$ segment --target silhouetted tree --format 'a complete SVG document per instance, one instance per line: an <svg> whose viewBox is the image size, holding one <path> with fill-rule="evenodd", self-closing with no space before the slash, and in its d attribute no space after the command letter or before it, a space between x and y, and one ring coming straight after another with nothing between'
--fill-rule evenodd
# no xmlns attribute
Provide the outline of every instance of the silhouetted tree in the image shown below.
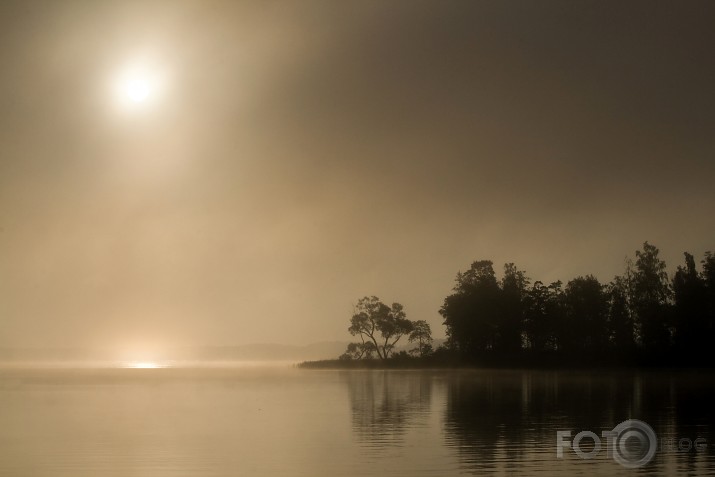
<svg viewBox="0 0 715 477"><path fill-rule="evenodd" d="M679 266L672 280L668 278L665 262L659 258L659 249L645 241L634 260L627 259L625 273L604 286L592 274L572 279L563 289L560 280L547 285L538 280L530 286L526 274L510 262L505 265L503 278L497 281L491 260L474 261L468 271L458 273L453 293L446 297L440 311L447 330L449 353L469 359L477 358L486 363L516 363L509 356L521 356L554 363L564 357L569 358L566 362L591 363L616 362L650 364L674 364L688 360L698 365L715 365L715 255L706 251L701 274L696 269L694 256L686 252L684 266Z"/></svg>
<svg viewBox="0 0 715 477"><path fill-rule="evenodd" d="M548 351L556 351L559 347L559 338L563 320L563 296L562 285L560 281L554 282L547 286L540 281L536 281L528 292L525 298L525 335L526 347L531 350L539 352Z"/></svg>
<svg viewBox="0 0 715 477"><path fill-rule="evenodd" d="M685 266L678 266L673 279L673 288L675 303L675 327L676 333L674 338L677 351L681 357L699 357L707 348L712 338L709 324L706 283L704 277L697 272L693 255L685 252Z"/></svg>
<svg viewBox="0 0 715 477"><path fill-rule="evenodd" d="M359 300L351 320L351 325L348 330L354 336L360 336L362 343L372 343L374 352L383 360L389 358L394 347L401 337L412 332L413 323L407 319L402 305L394 302L390 308L375 296L363 298Z"/></svg>
<svg viewBox="0 0 715 477"><path fill-rule="evenodd" d="M701 261L703 270L702 276L706 289L705 293L706 297L707 321L708 334L710 337L710 343L708 347L710 354L710 363L715 365L715 346L712 345L715 338L715 255L709 251L705 253L705 258Z"/></svg>
<svg viewBox="0 0 715 477"><path fill-rule="evenodd" d="M636 251L635 269L632 278L632 297L631 302L637 318L641 343L646 350L652 352L664 352L671 344L671 332L669 320L669 300L671 296L671 291L665 264L658 256L659 249L645 241L642 251Z"/></svg>
<svg viewBox="0 0 715 477"><path fill-rule="evenodd" d="M523 338L525 309L525 301L528 291L529 281L524 271L520 271L513 263L506 263L504 267L504 275L501 281L502 296L501 301L501 307L497 323L497 337L496 350L507 353L513 353L521 350Z"/></svg>
<svg viewBox="0 0 715 477"><path fill-rule="evenodd" d="M458 273L454 293L446 298L439 312L443 316L447 334L449 347L466 356L474 356L484 351L493 349L496 341L497 319L500 303L500 289L493 268L493 261L482 260L473 262L469 270Z"/></svg>
<svg viewBox="0 0 715 477"><path fill-rule="evenodd" d="M370 341L363 341L361 342L353 342L348 344L346 351L339 359L346 360L371 359L373 355L376 350L374 343Z"/></svg>
<svg viewBox="0 0 715 477"><path fill-rule="evenodd" d="M565 318L562 329L561 343L565 350L574 351L601 352L605 350L608 342L607 316L608 306L607 297L600 282L592 274L585 277L578 277L570 281L564 289Z"/></svg>
<svg viewBox="0 0 715 477"><path fill-rule="evenodd" d="M409 343L417 342L417 348L410 350L410 353L423 357L432 353L432 340L430 324L423 320L418 320L413 323L413 329L408 338Z"/></svg>
<svg viewBox="0 0 715 477"><path fill-rule="evenodd" d="M703 269L702 275L704 280L705 284L710 291L710 293L715 293L715 254L709 251L705 252L705 258L701 262Z"/></svg>
<svg viewBox="0 0 715 477"><path fill-rule="evenodd" d="M629 303L629 292L627 283L625 278L618 276L607 286L608 314L608 324L609 338L612 348L622 352L629 353L633 351L635 347L634 327L633 320Z"/></svg>

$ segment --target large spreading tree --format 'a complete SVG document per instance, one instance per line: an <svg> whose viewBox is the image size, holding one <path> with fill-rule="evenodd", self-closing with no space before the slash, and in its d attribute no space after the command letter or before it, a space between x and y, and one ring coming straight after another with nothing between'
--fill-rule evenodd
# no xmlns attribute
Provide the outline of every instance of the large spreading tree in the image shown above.
<svg viewBox="0 0 715 477"><path fill-rule="evenodd" d="M391 307L386 305L375 296L361 298L358 302L351 319L351 324L348 330L352 335L360 337L360 342L350 344L344 357L356 358L371 357L373 352L382 360L388 359L392 353L397 343L402 337L411 333L414 328L414 323L407 319L402 305L394 302Z"/></svg>

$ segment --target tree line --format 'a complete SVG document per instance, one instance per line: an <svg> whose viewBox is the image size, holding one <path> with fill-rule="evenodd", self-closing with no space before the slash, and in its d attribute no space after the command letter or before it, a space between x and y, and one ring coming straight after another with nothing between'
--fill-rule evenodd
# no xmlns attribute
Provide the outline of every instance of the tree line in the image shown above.
<svg viewBox="0 0 715 477"><path fill-rule="evenodd" d="M683 262L670 277L665 263L659 256L659 249L646 241L633 259L627 259L624 273L603 284L593 275L579 276L565 283L533 281L512 263L505 264L502 277L497 279L492 260L474 261L468 270L458 273L453 291L445 300L439 311L446 329L447 340L444 346L433 351L430 326L424 321L413 322L407 319L402 305L395 303L389 308L376 297L365 297L358 302L348 331L361 340L350 344L342 359L395 358L393 351L403 335L418 346L410 352L428 363L451 363L509 365L548 363L556 365L582 364L595 365L606 364L700 366L715 366L715 255L707 251L697 267L694 255L685 252Z"/></svg>
<svg viewBox="0 0 715 477"><path fill-rule="evenodd" d="M709 365L715 363L713 349L715 334L715 255L707 251L698 271L692 254L685 252L685 260L670 278L656 246L645 242L633 260L627 260L624 273L604 285L592 275L576 277L564 285L561 281L546 284L540 281L532 281L512 263L505 264L503 278L497 280L491 260L475 261L467 271L458 273L453 293L446 298L440 310L446 328L449 349L468 360L488 356L497 360L519 355L535 359L541 358L591 364L612 363L672 365Z"/></svg>

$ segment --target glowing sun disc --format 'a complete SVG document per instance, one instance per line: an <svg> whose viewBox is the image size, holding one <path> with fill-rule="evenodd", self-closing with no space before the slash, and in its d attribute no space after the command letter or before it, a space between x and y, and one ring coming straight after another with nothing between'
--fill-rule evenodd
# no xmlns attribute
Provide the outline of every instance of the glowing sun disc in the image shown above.
<svg viewBox="0 0 715 477"><path fill-rule="evenodd" d="M148 65L137 64L128 67L116 74L112 80L115 99L121 107L133 110L138 108L143 110L151 103L157 102L165 89L165 80L164 75L159 68Z"/></svg>
<svg viewBox="0 0 715 477"><path fill-rule="evenodd" d="M123 86L123 93L126 99L135 103L141 103L148 99L151 93L151 86L148 80L140 78L131 78L126 81Z"/></svg>

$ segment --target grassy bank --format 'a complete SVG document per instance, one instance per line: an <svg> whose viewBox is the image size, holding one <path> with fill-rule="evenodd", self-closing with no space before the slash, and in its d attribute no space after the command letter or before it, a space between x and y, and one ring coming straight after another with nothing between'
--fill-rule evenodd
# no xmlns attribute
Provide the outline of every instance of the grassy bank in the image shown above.
<svg viewBox="0 0 715 477"><path fill-rule="evenodd" d="M355 360L335 359L308 361L298 364L298 367L308 369L428 369L473 368L529 369L710 369L715 369L711 360L678 360L673 357L643 353L598 353L581 354L575 353L547 353L523 352L508 354L486 353L468 358L443 350L424 357L417 357L398 355L385 360L379 359L365 359Z"/></svg>

